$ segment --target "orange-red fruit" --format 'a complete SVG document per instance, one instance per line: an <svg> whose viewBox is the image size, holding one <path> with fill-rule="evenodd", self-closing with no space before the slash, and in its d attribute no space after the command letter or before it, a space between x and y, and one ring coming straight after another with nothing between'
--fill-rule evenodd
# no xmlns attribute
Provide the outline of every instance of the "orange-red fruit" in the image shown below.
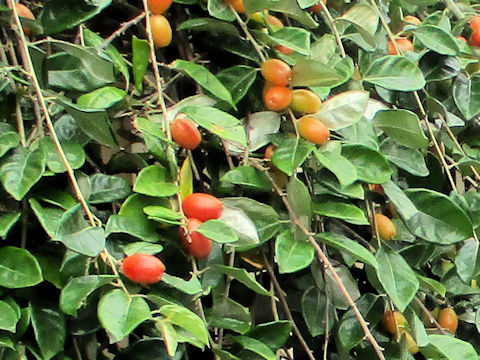
<svg viewBox="0 0 480 360"><path fill-rule="evenodd" d="M458 36L457 38L462 41L466 43L467 43L467 42L466 38L462 36Z"/></svg>
<svg viewBox="0 0 480 360"><path fill-rule="evenodd" d="M382 214L375 214L375 221L377 226L379 237L384 240L389 240L396 236L396 228L393 222L386 216Z"/></svg>
<svg viewBox="0 0 480 360"><path fill-rule="evenodd" d="M274 86L266 90L264 94L264 98L263 98L265 106L270 110L275 111L279 111L283 110L288 107L291 101L292 96L292 92L288 87L284 86Z"/></svg>
<svg viewBox="0 0 480 360"><path fill-rule="evenodd" d="M164 47L168 46L171 42L172 38L172 30L170 24L166 18L162 15L151 15L150 18L151 29L153 37L153 41L156 47Z"/></svg>
<svg viewBox="0 0 480 360"><path fill-rule="evenodd" d="M167 11L171 5L173 0L148 0L148 7L149 9L153 14L160 15Z"/></svg>
<svg viewBox="0 0 480 360"><path fill-rule="evenodd" d="M318 3L314 5L309 7L308 10L311 12L318 14L320 14L322 11L323 10L319 0L319 2ZM327 0L322 0L325 5L327 2Z"/></svg>
<svg viewBox="0 0 480 360"><path fill-rule="evenodd" d="M453 308L450 307L442 309L438 315L438 322L441 327L451 332L451 333L455 333L458 327L458 317L456 313Z"/></svg>
<svg viewBox="0 0 480 360"><path fill-rule="evenodd" d="M187 236L187 231L183 225L180 229L180 234L182 241L184 247L189 255L199 259L208 257L212 249L212 241L200 233L194 230L203 223L200 220L195 218L190 218L187 220L186 227L190 235L190 242Z"/></svg>
<svg viewBox="0 0 480 360"><path fill-rule="evenodd" d="M480 47L480 15L478 15L473 18L471 22L470 27L473 31L472 35L470 39L470 45L473 46Z"/></svg>
<svg viewBox="0 0 480 360"><path fill-rule="evenodd" d="M153 255L141 253L137 253L124 258L122 265L122 272L127 278L134 282L142 284L151 284L160 281L164 273L165 269L163 262Z"/></svg>
<svg viewBox="0 0 480 360"><path fill-rule="evenodd" d="M177 117L170 125L171 134L174 141L180 146L187 149L192 150L196 148L200 144L201 140L201 136L200 132L197 127L193 121L186 117Z"/></svg>
<svg viewBox="0 0 480 360"><path fill-rule="evenodd" d="M244 7L243 0L227 0L227 3L230 3L237 13L245 14L245 12L246 12Z"/></svg>
<svg viewBox="0 0 480 360"><path fill-rule="evenodd" d="M370 191L375 192L382 196L385 196L385 194L384 190L382 186L378 184L370 184L369 187Z"/></svg>
<svg viewBox="0 0 480 360"><path fill-rule="evenodd" d="M194 218L198 219L203 222L212 219L216 219L221 216L223 204L222 204L221 200L212 195L204 193L194 193L189 195L183 200L182 204L182 208L185 215L189 218Z"/></svg>
<svg viewBox="0 0 480 360"><path fill-rule="evenodd" d="M395 40L401 52L403 53L407 51L414 51L414 49L413 45L411 41L405 38L399 38ZM391 55L397 55L397 52L392 42L390 40L388 43L388 54Z"/></svg>
<svg viewBox="0 0 480 360"><path fill-rule="evenodd" d="M404 22L416 25L418 26L421 25L421 21L418 17L410 15L407 15L403 17Z"/></svg>
<svg viewBox="0 0 480 360"><path fill-rule="evenodd" d="M283 28L284 26L281 20L275 16L269 14L268 16L267 14L266 20L268 24L277 29Z"/></svg>
<svg viewBox="0 0 480 360"><path fill-rule="evenodd" d="M264 154L264 158L268 160L269 160L272 158L274 151L275 153L276 147L274 144L270 144L265 150Z"/></svg>
<svg viewBox="0 0 480 360"><path fill-rule="evenodd" d="M282 45L276 45L275 48L276 50L285 55L287 55L293 52L293 49L287 47Z"/></svg>
<svg viewBox="0 0 480 360"><path fill-rule="evenodd" d="M24 5L20 3L16 3L15 5L19 17L27 18L31 20L35 20L35 16L34 15L29 8ZM31 30L29 27L24 25L23 30L25 34L27 36L31 34Z"/></svg>
<svg viewBox="0 0 480 360"><path fill-rule="evenodd" d="M330 132L328 128L322 121L310 116L304 116L298 120L297 126L299 134L305 139L310 142L321 145L326 143L329 139L330 135Z"/></svg>
<svg viewBox="0 0 480 360"><path fill-rule="evenodd" d="M290 106L291 110L298 112L298 113L311 114L318 112L321 106L321 101L316 93L308 89L294 89L292 92L292 100Z"/></svg>
<svg viewBox="0 0 480 360"><path fill-rule="evenodd" d="M382 324L385 330L391 334L398 335L402 333L404 329L408 326L407 320L406 319L401 312L397 311L393 311L389 310L384 313L382 320Z"/></svg>
<svg viewBox="0 0 480 360"><path fill-rule="evenodd" d="M261 73L265 80L277 86L287 86L290 82L292 75L292 71L289 65L283 61L278 59L270 59L261 64Z"/></svg>

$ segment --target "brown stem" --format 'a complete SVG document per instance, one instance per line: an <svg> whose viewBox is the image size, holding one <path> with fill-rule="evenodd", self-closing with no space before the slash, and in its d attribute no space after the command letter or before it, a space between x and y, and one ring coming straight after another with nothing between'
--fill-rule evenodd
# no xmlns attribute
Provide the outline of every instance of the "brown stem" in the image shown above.
<svg viewBox="0 0 480 360"><path fill-rule="evenodd" d="M121 24L120 27L107 38L105 40L101 46L102 49L106 49L112 42L114 39L121 35L129 28L134 25L135 25L141 21L145 16L145 12L143 12L138 15L132 19L128 21Z"/></svg>
<svg viewBox="0 0 480 360"><path fill-rule="evenodd" d="M322 13L325 15L335 37L340 53L341 57L345 59L346 55L340 35L337 28L335 24L335 21L331 15L326 5L323 1L319 1L320 6L321 5L322 9Z"/></svg>
<svg viewBox="0 0 480 360"><path fill-rule="evenodd" d="M428 318L437 328L443 335L448 335L440 325L436 319L434 318L430 312L425 306L422 302L421 300L416 297L415 296L414 300L421 310Z"/></svg>

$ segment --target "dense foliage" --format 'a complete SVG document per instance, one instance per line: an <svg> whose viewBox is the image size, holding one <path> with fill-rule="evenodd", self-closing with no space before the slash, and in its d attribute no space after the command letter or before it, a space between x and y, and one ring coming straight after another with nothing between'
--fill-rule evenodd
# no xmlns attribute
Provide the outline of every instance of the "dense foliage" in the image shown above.
<svg viewBox="0 0 480 360"><path fill-rule="evenodd" d="M480 19L475 1L397 0L228 0L175 0L171 7L168 0L66 0L23 1L23 7L10 0L0 2L0 359L272 359L478 359L480 348L480 246L477 234L480 226L480 122Z"/></svg>

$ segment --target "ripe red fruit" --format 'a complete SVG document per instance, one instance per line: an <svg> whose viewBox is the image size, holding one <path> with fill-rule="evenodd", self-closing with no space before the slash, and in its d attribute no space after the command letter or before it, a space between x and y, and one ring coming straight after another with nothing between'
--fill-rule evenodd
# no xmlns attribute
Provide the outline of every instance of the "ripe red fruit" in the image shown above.
<svg viewBox="0 0 480 360"><path fill-rule="evenodd" d="M458 36L457 38L462 41L466 43L467 43L467 42L466 38L462 36Z"/></svg>
<svg viewBox="0 0 480 360"><path fill-rule="evenodd" d="M154 14L159 15L163 14L171 5L173 0L148 0L148 7L150 11Z"/></svg>
<svg viewBox="0 0 480 360"><path fill-rule="evenodd" d="M323 9L319 1L317 4L313 5L308 8L309 11L314 13L319 14L321 13ZM324 4L325 3L326 5L327 0L322 0Z"/></svg>
<svg viewBox="0 0 480 360"><path fill-rule="evenodd" d="M137 253L124 258L122 265L122 272L127 278L134 282L146 285L155 283L161 280L165 270L165 266L162 261L153 255L142 253Z"/></svg>
<svg viewBox="0 0 480 360"><path fill-rule="evenodd" d="M221 216L223 204L222 204L221 200L212 195L204 193L194 193L189 195L183 200L182 204L182 208L185 215L189 218L194 218L198 219L203 222L212 219L216 219Z"/></svg>
<svg viewBox="0 0 480 360"><path fill-rule="evenodd" d="M275 48L276 50L285 55L287 55L293 52L293 49L287 47L282 45L276 45Z"/></svg>
<svg viewBox="0 0 480 360"><path fill-rule="evenodd" d="M182 240L182 244L186 250L189 255L199 259L208 257L212 249L212 241L200 233L194 230L203 223L200 220L195 218L189 218L186 224L186 228L184 226L180 227L180 235ZM187 236L187 232L186 229L187 228L190 235L190 242Z"/></svg>
<svg viewBox="0 0 480 360"><path fill-rule="evenodd" d="M200 144L201 140L201 135L197 127L193 121L186 117L177 117L170 125L171 134L174 141L180 146L187 149L192 150L196 148Z"/></svg>
<svg viewBox="0 0 480 360"><path fill-rule="evenodd" d="M292 91L288 87L284 86L272 86L267 89L264 93L263 99L266 107L270 110L275 111L279 111L283 110L288 107L291 101L292 97Z"/></svg>
<svg viewBox="0 0 480 360"><path fill-rule="evenodd" d="M292 71L289 65L283 61L278 59L270 59L261 64L261 73L265 80L277 86L284 86L288 85L291 79L292 75Z"/></svg>
<svg viewBox="0 0 480 360"><path fill-rule="evenodd" d="M441 327L448 330L449 332L454 333L455 333L458 327L458 317L456 313L453 308L449 307L447 308L442 309L438 315L438 322Z"/></svg>
<svg viewBox="0 0 480 360"><path fill-rule="evenodd" d="M407 51L414 51L414 48L412 43L409 39L403 38L399 38L395 40L401 52L403 53ZM391 55L398 55L396 50L392 42L390 40L388 43L388 54Z"/></svg>

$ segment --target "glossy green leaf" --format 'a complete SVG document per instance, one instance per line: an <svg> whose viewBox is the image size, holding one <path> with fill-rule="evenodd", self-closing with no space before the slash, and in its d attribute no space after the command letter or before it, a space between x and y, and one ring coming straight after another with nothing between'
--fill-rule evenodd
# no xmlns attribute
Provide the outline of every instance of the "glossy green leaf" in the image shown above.
<svg viewBox="0 0 480 360"><path fill-rule="evenodd" d="M446 291L446 289L444 285L440 282L436 280L426 277L417 274L417 278L419 279L420 285L420 289L424 291L433 291L434 294L438 294L443 297L445 297Z"/></svg>
<svg viewBox="0 0 480 360"><path fill-rule="evenodd" d="M54 237L58 224L59 220L63 214L63 210L57 208L47 207L42 207L38 201L34 198L30 198L29 203L38 220L48 235L52 238Z"/></svg>
<svg viewBox="0 0 480 360"><path fill-rule="evenodd" d="M267 346L258 340L245 336L235 336L232 338L244 348L258 355L262 358L268 360L275 360L276 356L274 352Z"/></svg>
<svg viewBox="0 0 480 360"><path fill-rule="evenodd" d="M197 276L193 276L187 281L181 278L176 277L165 273L162 278L162 282L167 285L176 289L186 294L191 295L196 295L202 292L202 286Z"/></svg>
<svg viewBox="0 0 480 360"><path fill-rule="evenodd" d="M455 103L462 114L467 121L471 119L480 113L480 77L477 76L469 77L463 74L459 74L454 81L452 90Z"/></svg>
<svg viewBox="0 0 480 360"><path fill-rule="evenodd" d="M238 119L227 113L212 107L204 106L187 106L181 110L195 122L204 128L223 139L228 140L246 147L247 142L245 130L244 128Z"/></svg>
<svg viewBox="0 0 480 360"><path fill-rule="evenodd" d="M390 90L407 91L419 90L425 86L425 80L421 71L412 61L402 56L385 56L374 61L363 76L362 80L385 88Z"/></svg>
<svg viewBox="0 0 480 360"><path fill-rule="evenodd" d="M222 265L215 265L213 268L217 271L229 276L238 281L250 289L261 295L271 296L270 292L266 290L263 286L256 281L254 277L249 274L245 269L243 269Z"/></svg>
<svg viewBox="0 0 480 360"><path fill-rule="evenodd" d="M383 288L399 311L403 312L413 299L419 288L419 282L415 274L403 257L398 253L386 250L382 247L377 251L376 258L379 266L376 272L379 281Z"/></svg>
<svg viewBox="0 0 480 360"><path fill-rule="evenodd" d="M429 142L420 125L420 121L417 115L410 111L401 109L399 110L386 110L378 112L377 113L374 120L374 125L385 132L389 137L399 144L407 147L416 149L427 147Z"/></svg>
<svg viewBox="0 0 480 360"><path fill-rule="evenodd" d="M236 104L247 94L254 82L257 76L257 69L249 66L241 65L237 65L221 71L215 76L224 86L230 93L232 97L234 105Z"/></svg>
<svg viewBox="0 0 480 360"><path fill-rule="evenodd" d="M39 181L43 174L46 162L44 153L41 148L31 151L23 147L19 147L10 155L3 159L0 169L0 179L5 190L18 201L24 198L33 185Z"/></svg>
<svg viewBox="0 0 480 360"><path fill-rule="evenodd" d="M274 41L278 44L282 45L304 55L310 55L310 41L311 33L304 29L296 27L284 27L274 32L270 37Z"/></svg>
<svg viewBox="0 0 480 360"><path fill-rule="evenodd" d="M130 296L120 289L114 289L103 295L98 304L98 318L103 327L110 333L110 340L112 343L121 340L131 332L144 321L151 318L149 306L143 298L136 296Z"/></svg>
<svg viewBox="0 0 480 360"><path fill-rule="evenodd" d="M312 245L306 240L296 240L290 230L286 230L277 237L275 243L275 253L279 268L279 273L290 273L298 271L305 268L310 265L314 258L315 251Z"/></svg>
<svg viewBox="0 0 480 360"><path fill-rule="evenodd" d="M328 197L328 198L321 199L316 201L312 204L313 210L316 214L328 217L338 218L350 223L358 225L368 225L368 220L365 215L363 210L359 208L355 205L348 202L333 198Z"/></svg>
<svg viewBox="0 0 480 360"><path fill-rule="evenodd" d="M342 147L342 155L353 164L357 171L358 179L365 182L375 184L381 184L388 181L391 177L392 171L385 157L379 152L362 145L347 145Z"/></svg>
<svg viewBox="0 0 480 360"><path fill-rule="evenodd" d="M407 221L414 216L417 215L418 211L415 205L409 198L405 192L392 181L389 181L381 185L386 195L395 207L395 208L402 218Z"/></svg>
<svg viewBox="0 0 480 360"><path fill-rule="evenodd" d="M285 320L280 320L267 323L263 323L256 326L252 329L246 335L250 337L255 338L261 341L275 351L284 345L287 341L289 339L292 328L292 322Z"/></svg>
<svg viewBox="0 0 480 360"><path fill-rule="evenodd" d="M423 177L429 175L429 170L427 167L424 156L419 150L405 147L397 144L391 139L386 139L381 145L382 152L389 161L398 167L402 169L415 176L419 176Z"/></svg>
<svg viewBox="0 0 480 360"><path fill-rule="evenodd" d="M226 101L230 104L235 108L235 105L233 100L232 95L225 87L208 69L201 65L192 62L176 59L172 66L176 70L184 72L200 85L215 96L222 100Z"/></svg>
<svg viewBox="0 0 480 360"><path fill-rule="evenodd" d="M9 150L16 147L20 143L20 138L17 132L14 127L9 124L5 123L0 123L0 157L4 156Z"/></svg>
<svg viewBox="0 0 480 360"><path fill-rule="evenodd" d="M228 5L228 4L221 0L210 0L212 1L208 1L208 11L211 16L218 19L228 21L234 21L235 17Z"/></svg>
<svg viewBox="0 0 480 360"><path fill-rule="evenodd" d="M81 96L77 99L77 105L88 108L107 109L111 107L120 101L124 98L126 94L124 90L119 89L115 87L111 87L107 86L93 91L89 93L85 94Z"/></svg>
<svg viewBox="0 0 480 360"><path fill-rule="evenodd" d="M472 344L457 338L446 335L428 335L429 344L427 348L421 350L428 358L440 358L450 360L462 359L463 360L474 360L478 359L478 354L475 350Z"/></svg>
<svg viewBox="0 0 480 360"><path fill-rule="evenodd" d="M334 174L342 186L347 186L352 184L358 179L356 170L352 163L342 156L328 151L321 152L316 149L312 152L320 163Z"/></svg>
<svg viewBox="0 0 480 360"><path fill-rule="evenodd" d="M199 226L195 230L211 240L222 244L236 242L238 239L237 233L229 226L220 220L213 219L204 222Z"/></svg>
<svg viewBox="0 0 480 360"><path fill-rule="evenodd" d="M143 79L146 73L149 62L149 58L150 50L148 42L147 40L137 38L136 36L132 36L132 69L135 86L138 91L141 92L143 88Z"/></svg>
<svg viewBox="0 0 480 360"><path fill-rule="evenodd" d="M301 8L296 0L283 0L273 1L269 0L265 1L255 0L244 0L244 5L248 16L249 15L255 12L265 10L265 9L275 11L286 14L302 24L309 28L314 28L319 25L314 21L310 15Z"/></svg>
<svg viewBox="0 0 480 360"><path fill-rule="evenodd" d="M2 315L0 318L0 330L4 330L8 331L12 333L15 333L16 329L16 325L20 317L20 315L16 313L16 312L8 303L4 301L0 301L0 312Z"/></svg>
<svg viewBox="0 0 480 360"><path fill-rule="evenodd" d="M472 238L465 241L455 257L455 263L456 271L459 276L465 283L469 283L480 271L480 251L478 242Z"/></svg>
<svg viewBox="0 0 480 360"><path fill-rule="evenodd" d="M335 316L333 308L329 304L326 296L324 292L319 290L317 287L311 287L305 291L302 297L301 303L302 307L302 314L310 333L314 337L323 334L331 329L335 321L334 316Z"/></svg>
<svg viewBox="0 0 480 360"><path fill-rule="evenodd" d="M133 189L135 192L150 196L159 197L166 197L174 195L178 191L178 187L170 181L167 169L157 164L156 165L152 165L141 170L137 178Z"/></svg>
<svg viewBox="0 0 480 360"><path fill-rule="evenodd" d="M161 332L162 336L168 355L172 357L175 355L178 345L177 334L174 328L170 322L166 319L155 319L155 323L157 327Z"/></svg>
<svg viewBox="0 0 480 360"><path fill-rule="evenodd" d="M60 156L57 152L56 148L53 142L50 137L46 137L42 139L41 144L44 154L45 154L47 167L52 171L56 173L62 173L67 171L65 166ZM79 144L71 141L68 141L61 144L69 165L72 169L76 169L80 168L84 164L86 157L83 147Z"/></svg>
<svg viewBox="0 0 480 360"><path fill-rule="evenodd" d="M306 86L329 87L333 87L339 85L344 81L344 77L335 69L318 61L310 59L304 59L299 61L298 61L292 69L292 78L291 82L292 86Z"/></svg>
<svg viewBox="0 0 480 360"><path fill-rule="evenodd" d="M43 7L39 19L46 34L48 35L57 33L63 30L72 28L84 22L99 13L105 8L110 5L111 0L94 0L90 1L82 0L76 1L72 3L67 3L60 0L47 0L43 3Z"/></svg>
<svg viewBox="0 0 480 360"><path fill-rule="evenodd" d="M293 211L301 222L305 227L310 228L310 224L312 216L311 199L308 189L303 182L302 182L296 177L292 177L288 183L286 188L287 192L287 200L291 207Z"/></svg>
<svg viewBox="0 0 480 360"><path fill-rule="evenodd" d="M437 26L427 24L419 26L414 32L415 39L431 50L443 55L447 55L454 56L459 55L460 51L459 47L454 37L448 32Z"/></svg>
<svg viewBox="0 0 480 360"><path fill-rule="evenodd" d="M7 288L21 288L33 286L43 281L41 269L37 260L28 250L10 246L5 246L0 249L0 286Z"/></svg>
<svg viewBox="0 0 480 360"><path fill-rule="evenodd" d="M275 151L273 155L271 160L276 167L284 172L290 176L293 174L297 167L301 166L302 164L313 149L312 144L299 138L287 138L281 143Z"/></svg>
<svg viewBox="0 0 480 360"><path fill-rule="evenodd" d="M132 242L134 243L129 243L124 249L124 253L129 256L134 254L137 253L144 253L153 255L158 253L162 251L163 250L163 246L159 244L154 244L143 242Z"/></svg>
<svg viewBox="0 0 480 360"><path fill-rule="evenodd" d="M65 318L62 312L57 307L50 304L33 302L31 306L31 319L36 341L40 349L42 355L42 359L49 360L64 349L67 335L67 328Z"/></svg>
<svg viewBox="0 0 480 360"><path fill-rule="evenodd" d="M251 316L247 308L235 301L229 298L225 300L214 304L214 306L206 312L207 323L211 326L231 330L244 335L251 328Z"/></svg>
<svg viewBox="0 0 480 360"><path fill-rule="evenodd" d="M369 93L365 91L359 91L355 90L353 91L349 91L343 92L330 98L323 103L322 106L318 112L312 116L316 117L323 121L331 130L337 130L353 125L361 119L367 108L369 97Z"/></svg>
<svg viewBox="0 0 480 360"><path fill-rule="evenodd" d="M472 236L472 225L469 219L462 209L446 196L431 190L421 189L417 190L409 190L405 193L419 211L406 221L406 225L412 233L430 242L438 244L451 244L462 241Z"/></svg>
<svg viewBox="0 0 480 360"><path fill-rule="evenodd" d="M7 236L10 230L17 222L20 218L22 213L18 212L8 212L0 215L0 238L5 239Z"/></svg>
<svg viewBox="0 0 480 360"><path fill-rule="evenodd" d="M272 187L271 183L267 176L261 171L251 166L239 166L227 172L227 173L220 178L220 181L228 184L232 184L239 185L247 189L251 189L259 191L270 191Z"/></svg>
<svg viewBox="0 0 480 360"><path fill-rule="evenodd" d="M214 35L219 35L226 34L234 36L238 36L239 32L237 28L232 24L226 22L211 18L205 17L200 17L187 20L183 22L178 26L178 30L206 31Z"/></svg>
<svg viewBox="0 0 480 360"><path fill-rule="evenodd" d="M117 201L127 197L131 192L130 186L128 182L120 177L103 174L95 174L90 177L91 192L89 196L88 201L93 204L100 203L104 203L108 202Z"/></svg>
<svg viewBox="0 0 480 360"><path fill-rule="evenodd" d="M356 242L342 235L334 233L323 232L316 235L319 241L337 249L344 253L348 254L355 259L359 260L376 268L379 266L374 256L367 249Z"/></svg>
<svg viewBox="0 0 480 360"><path fill-rule="evenodd" d="M368 45L374 48L376 47L375 38L374 36L378 26L379 18L377 14L374 9L370 6L366 4L357 4L352 7L343 15L336 20L341 24L345 22L354 26L355 30Z"/></svg>
<svg viewBox="0 0 480 360"><path fill-rule="evenodd" d="M205 324L201 318L197 315L183 306L177 305L164 305L158 310L162 315L166 316L171 323L184 329L191 334L196 338L206 345L208 344L208 332Z"/></svg>
<svg viewBox="0 0 480 360"><path fill-rule="evenodd" d="M97 289L115 280L117 276L101 275L88 275L86 276L72 278L61 291L60 298L60 309L65 313L73 316L77 316L77 310L84 305L88 296Z"/></svg>

